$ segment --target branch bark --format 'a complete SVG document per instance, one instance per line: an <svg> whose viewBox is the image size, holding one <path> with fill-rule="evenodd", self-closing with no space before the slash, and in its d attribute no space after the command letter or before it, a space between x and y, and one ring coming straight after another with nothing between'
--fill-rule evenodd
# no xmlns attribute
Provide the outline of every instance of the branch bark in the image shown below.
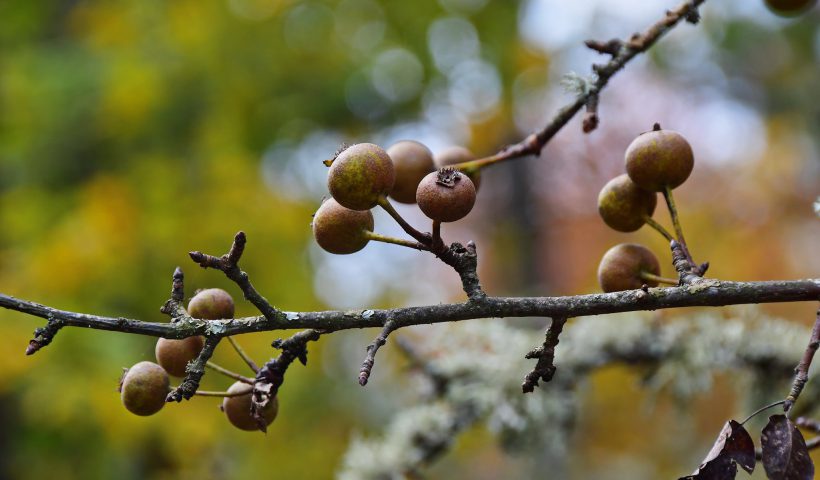
<svg viewBox="0 0 820 480"><path fill-rule="evenodd" d="M271 317L257 316L226 320L208 321L187 318L175 323L146 322L120 317L107 317L61 310L0 293L0 307L58 322L61 327L79 327L177 339L198 335L208 335L208 331L218 331L221 336L267 331L298 329L316 329L326 332L363 328L383 328L388 319L392 319L396 329L414 325L459 321L473 319L499 317L573 317L611 313L688 307L811 301L820 300L820 278L785 281L737 282L705 279L693 285L609 293L554 297L491 297L475 298L467 302L398 308L343 311L283 312Z"/></svg>

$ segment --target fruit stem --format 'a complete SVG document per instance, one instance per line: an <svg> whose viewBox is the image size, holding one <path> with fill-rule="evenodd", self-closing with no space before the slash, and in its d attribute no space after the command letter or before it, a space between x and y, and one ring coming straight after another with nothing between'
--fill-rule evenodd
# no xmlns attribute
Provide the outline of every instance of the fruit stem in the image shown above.
<svg viewBox="0 0 820 480"><path fill-rule="evenodd" d="M222 374L228 377L241 382L248 384L253 384L254 380L224 368L210 361L206 363L206 367L214 371Z"/></svg>
<svg viewBox="0 0 820 480"><path fill-rule="evenodd" d="M430 250L427 246L417 242L383 235L370 231L365 231L365 236L370 240L403 246L419 250Z"/></svg>
<svg viewBox="0 0 820 480"><path fill-rule="evenodd" d="M402 218L385 196L379 196L378 205L388 212L393 219L399 224L406 233L422 244L427 245L431 243L430 237L420 232L414 228Z"/></svg>
<svg viewBox="0 0 820 480"><path fill-rule="evenodd" d="M680 280L668 278L653 274L649 272L642 271L640 274L640 278L647 281L653 281L659 283L667 284L672 285L678 285Z"/></svg>
<svg viewBox="0 0 820 480"><path fill-rule="evenodd" d="M696 268L697 266L693 260L688 248L688 246L685 240L678 213L672 192L672 188L665 184L663 193L677 236L677 241L681 244L687 260L692 267L692 268Z"/></svg>
<svg viewBox="0 0 820 480"><path fill-rule="evenodd" d="M198 390L194 392L194 395L208 397L235 397L245 395L251 392L253 388L249 388L234 392L220 391L204 391Z"/></svg>
<svg viewBox="0 0 820 480"><path fill-rule="evenodd" d="M432 244L432 248L437 251L442 249L443 245L444 245L443 241L441 237L441 222L439 221L433 220L432 227L432 237L433 235Z"/></svg>
<svg viewBox="0 0 820 480"><path fill-rule="evenodd" d="M258 373L259 368L253 360L242 348L234 338L228 335L227 339L234 349L243 360L251 369L254 373Z"/></svg>
<svg viewBox="0 0 820 480"><path fill-rule="evenodd" d="M674 238L663 226L647 215L643 217L647 225L654 229L667 239L669 241L674 240Z"/></svg>

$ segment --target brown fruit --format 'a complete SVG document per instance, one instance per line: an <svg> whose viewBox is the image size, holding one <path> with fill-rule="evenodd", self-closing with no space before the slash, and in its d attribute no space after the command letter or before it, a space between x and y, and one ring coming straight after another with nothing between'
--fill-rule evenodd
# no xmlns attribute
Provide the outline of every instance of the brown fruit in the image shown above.
<svg viewBox="0 0 820 480"><path fill-rule="evenodd" d="M368 143L359 143L351 146L342 151L333 161L328 172L328 187L331 194L339 203L347 208L355 210L368 210L377 205L380 198L388 195L393 187L395 179L395 172L392 161L386 152L379 146Z"/></svg>
<svg viewBox="0 0 820 480"><path fill-rule="evenodd" d="M232 298L228 292L218 288L212 288L199 291L193 296L189 302L187 310L190 316L197 319L213 320L233 318L234 312L234 303Z"/></svg>
<svg viewBox="0 0 820 480"><path fill-rule="evenodd" d="M170 382L167 372L160 366L152 362L144 361L138 363L127 370L120 383L121 400L126 409L139 416L149 416L161 410L166 402L166 397L170 390Z"/></svg>
<svg viewBox="0 0 820 480"><path fill-rule="evenodd" d="M666 187L675 188L683 183L689 176L694 166L694 159L691 147L684 137L678 133L670 130L661 130L657 123L654 130L639 135L628 147L625 154L626 170L629 176L637 185L646 190L657 192L663 191Z"/></svg>
<svg viewBox="0 0 820 480"><path fill-rule="evenodd" d="M367 233L373 231L374 225L373 216L369 210L359 211L342 207L335 199L331 198L323 202L314 216L312 226L314 236L318 244L326 251L336 254L348 254L356 252L365 247L369 240Z"/></svg>
<svg viewBox="0 0 820 480"><path fill-rule="evenodd" d="M444 222L451 222L461 219L470 212L475 202L476 196L475 188L469 177L451 168L443 168L437 172L433 172L424 177L418 187L416 195L417 203L424 214L435 221Z"/></svg>
<svg viewBox="0 0 820 480"><path fill-rule="evenodd" d="M204 345L204 337L200 336L194 336L183 339L171 339L159 338L155 348L155 354L158 364L171 375L177 377L185 377L187 364L198 356Z"/></svg>
<svg viewBox="0 0 820 480"><path fill-rule="evenodd" d="M649 249L637 244L619 244L606 252L602 258L598 270L598 280L603 292L614 292L640 288L645 284L651 287L657 286L659 282L642 279L640 274L645 273L660 275L660 266L657 258Z"/></svg>
<svg viewBox="0 0 820 480"><path fill-rule="evenodd" d="M410 204L417 202L415 196L418 185L422 178L435 170L432 154L428 148L422 144L411 140L406 140L395 143L387 149L387 153L393 162L395 171L395 182L390 197L399 202Z"/></svg>
<svg viewBox="0 0 820 480"><path fill-rule="evenodd" d="M251 413L252 403L251 390L252 392L252 386L242 382L236 382L228 389L228 393L234 393L243 391L247 391L247 394L231 397L225 397L223 400L222 408L231 424L242 430L249 431L255 431L260 430L259 426ZM267 425L271 425L278 413L278 401L277 397L273 397L270 401L263 409L262 415Z"/></svg>
<svg viewBox="0 0 820 480"><path fill-rule="evenodd" d="M645 223L645 217L651 217L657 204L657 198L656 193L644 190L636 185L627 174L622 174L609 181L600 191L598 199L598 211L605 223L616 231L629 232L637 230Z"/></svg>
<svg viewBox="0 0 820 480"><path fill-rule="evenodd" d="M476 157L471 151L464 147L460 146L451 146L440 152L434 156L435 169L439 169L457 164L477 159ZM479 189L481 181L480 171L466 173L473 183L476 191Z"/></svg>
<svg viewBox="0 0 820 480"><path fill-rule="evenodd" d="M817 0L765 0L766 6L773 12L779 15L786 16L794 16L802 13L810 9L816 5Z"/></svg>

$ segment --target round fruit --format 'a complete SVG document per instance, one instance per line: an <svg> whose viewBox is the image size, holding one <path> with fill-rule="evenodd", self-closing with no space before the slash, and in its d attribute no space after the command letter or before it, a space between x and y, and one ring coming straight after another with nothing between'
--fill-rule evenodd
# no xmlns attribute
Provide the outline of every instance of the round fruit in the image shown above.
<svg viewBox="0 0 820 480"><path fill-rule="evenodd" d="M817 0L765 0L766 6L772 11L777 14L785 16L793 16L804 12L816 5Z"/></svg>
<svg viewBox="0 0 820 480"><path fill-rule="evenodd" d="M252 403L252 399L251 395L252 387L246 383L236 382L228 389L228 393L235 393L243 391L249 392L242 395L224 398L222 408L231 424L242 430L249 431L253 431L260 430L259 426L251 413ZM267 425L271 425L278 413L278 399L274 396L263 409L262 415Z"/></svg>
<svg viewBox="0 0 820 480"><path fill-rule="evenodd" d="M200 336L194 336L183 339L171 339L159 338L155 348L155 354L158 364L171 375L177 377L185 377L187 364L198 356L204 345L204 337Z"/></svg>
<svg viewBox="0 0 820 480"><path fill-rule="evenodd" d="M656 276L660 274L660 266L657 258L649 249L637 244L619 244L606 252L602 258L598 270L598 280L603 292L614 292L640 288L645 284L651 287L657 286L658 282L641 278L641 273L648 273Z"/></svg>
<svg viewBox="0 0 820 480"><path fill-rule="evenodd" d="M406 140L395 143L387 149L387 153L393 162L395 171L395 183L389 196L398 202L410 204L417 202L415 196L418 185L422 178L435 170L432 153L427 147L415 141Z"/></svg>
<svg viewBox="0 0 820 480"><path fill-rule="evenodd" d="M127 370L121 382L120 389L122 402L126 409L137 415L144 416L152 415L162 409L166 402L166 397L170 390L170 382L167 372L160 366L152 362L144 361L138 363Z"/></svg>
<svg viewBox="0 0 820 480"><path fill-rule="evenodd" d="M626 170L629 176L637 185L646 190L658 192L664 190L666 186L674 188L680 185L689 177L694 165L694 159L691 147L684 137L678 133L670 130L661 130L659 125L655 123L655 129L640 135L628 146L625 154Z"/></svg>
<svg viewBox="0 0 820 480"><path fill-rule="evenodd" d="M212 288L199 291L191 299L188 305L188 312L191 317L198 319L213 320L233 318L234 312L234 303L232 298L228 292L218 288Z"/></svg>
<svg viewBox="0 0 820 480"><path fill-rule="evenodd" d="M359 143L351 146L342 151L333 161L328 172L328 187L331 194L341 205L354 210L368 210L376 206L380 198L388 195L393 187L395 179L395 173L392 161L386 152L379 146L368 143Z"/></svg>
<svg viewBox="0 0 820 480"><path fill-rule="evenodd" d="M348 254L356 252L365 247L369 240L367 233L372 231L374 227L373 216L369 210L359 211L342 207L335 199L331 198L322 203L313 218L312 227L314 236L318 244L326 251L337 254Z"/></svg>
<svg viewBox="0 0 820 480"><path fill-rule="evenodd" d="M437 172L433 172L424 177L418 187L416 196L417 203L424 214L433 220L441 222L451 222L461 219L471 211L476 199L476 190L469 177L451 168L443 168Z"/></svg>
<svg viewBox="0 0 820 480"><path fill-rule="evenodd" d="M476 157L471 151L464 147L460 146L451 146L435 155L434 158L435 168L439 169L461 163L477 159ZM475 171L467 174L473 183L476 191L480 188L480 171Z"/></svg>
<svg viewBox="0 0 820 480"><path fill-rule="evenodd" d="M622 174L609 181L599 193L598 202L598 211L605 223L616 231L629 232L639 229L645 222L647 217L651 217L657 204L657 198L656 193L642 189L633 182L627 174Z"/></svg>

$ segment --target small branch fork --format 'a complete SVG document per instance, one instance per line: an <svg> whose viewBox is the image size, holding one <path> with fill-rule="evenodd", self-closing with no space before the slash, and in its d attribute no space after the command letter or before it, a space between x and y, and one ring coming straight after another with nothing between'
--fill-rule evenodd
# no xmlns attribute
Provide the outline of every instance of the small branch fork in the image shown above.
<svg viewBox="0 0 820 480"><path fill-rule="evenodd" d="M454 167L466 172L474 171L493 164L529 155L539 155L543 148L582 108L587 107L587 113L583 123L584 132L591 132L598 125L597 104L599 95L614 75L639 54L645 52L663 36L683 20L690 23L697 23L699 16L697 9L707 0L687 0L666 13L664 17L643 32L634 34L627 42L616 39L603 43L591 39L585 43L589 48L612 57L605 65L593 65L595 80L578 95L574 101L560 109L548 124L538 131L531 134L518 143L508 146L491 156L454 165Z"/></svg>
<svg viewBox="0 0 820 480"><path fill-rule="evenodd" d="M220 257L216 257L196 251L188 253L192 260L204 268L213 268L222 271L228 278L236 283L242 291L245 299L249 301L269 320L282 316L282 312L274 307L263 297L257 291L251 283L247 274L239 268L238 263L244 250L247 239L245 233L241 231L236 234L232 245L228 253Z"/></svg>
<svg viewBox="0 0 820 480"><path fill-rule="evenodd" d="M555 348L559 342L559 337L562 332L564 326L568 319L565 317L554 317L547 331L543 345L533 350L524 357L530 359L538 359L536 365L531 372L526 375L522 384L522 389L524 393L531 393L538 385L540 380L546 382L550 382L554 375L556 368L554 364Z"/></svg>

